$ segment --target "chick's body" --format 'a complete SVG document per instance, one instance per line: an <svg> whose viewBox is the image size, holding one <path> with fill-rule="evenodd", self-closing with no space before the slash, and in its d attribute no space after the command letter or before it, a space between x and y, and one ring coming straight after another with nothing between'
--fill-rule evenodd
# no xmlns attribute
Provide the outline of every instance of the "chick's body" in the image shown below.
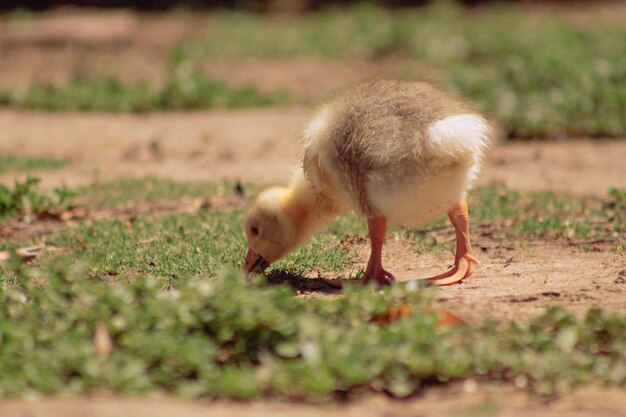
<svg viewBox="0 0 626 417"><path fill-rule="evenodd" d="M317 190L364 217L370 218L384 216L390 223L417 226L440 216L455 203L463 199L477 172L488 135L488 125L467 104L424 83L385 81L375 81L358 85L322 107L305 129L304 173Z"/></svg>
<svg viewBox="0 0 626 417"><path fill-rule="evenodd" d="M465 195L475 178L491 132L487 122L466 103L425 83L376 80L357 85L322 106L304 129L303 170L296 174L288 187L278 187L264 191L247 214L246 230L249 246L244 268L250 272L260 269L298 247L341 212L352 211L367 219L372 252L365 273L365 281L373 279L382 284L393 283L393 275L383 268L381 257L387 222L413 226L422 224L447 212L456 232L457 242L454 269L430 278L436 285L448 285L469 277L478 261L471 254L468 223L468 213Z"/></svg>

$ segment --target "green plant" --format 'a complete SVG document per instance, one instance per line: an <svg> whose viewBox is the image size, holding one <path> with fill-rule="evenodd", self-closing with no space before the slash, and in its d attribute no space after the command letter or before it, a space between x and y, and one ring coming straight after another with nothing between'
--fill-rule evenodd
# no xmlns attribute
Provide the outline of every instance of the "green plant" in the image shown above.
<svg viewBox="0 0 626 417"><path fill-rule="evenodd" d="M134 178L130 177L108 181L94 183L77 189L76 191L79 196L79 202L90 207L109 207L121 205L134 206L143 203L161 200L178 200L186 198L233 197L236 187L235 183L184 182L154 177L148 177ZM243 184L242 189L247 193L253 188L248 184Z"/></svg>
<svg viewBox="0 0 626 417"><path fill-rule="evenodd" d="M0 158L0 173L11 172L31 172L37 170L59 169L67 165L69 161L65 159L52 158L46 157L26 157L14 155L2 155Z"/></svg>
<svg viewBox="0 0 626 417"><path fill-rule="evenodd" d="M541 394L565 392L574 385L592 381L620 385L625 384L626 317L593 310L583 319L577 319L557 308L527 323L519 323L442 326L437 308L432 307L433 292L400 285L383 291L359 286L345 290L343 297L328 299L300 299L285 286L269 287L262 280L250 281L237 273L222 273L213 279L181 283L178 288L162 291L153 280L138 277L127 283L108 284L84 278L88 265L53 263L38 269L26 269L22 286L2 290L0 294L0 396L65 393L70 394L97 392L143 394L154 391L201 398L247 398L263 396L320 399L336 393L367 389L404 397L420 391L424 386L471 377L499 381L511 381ZM397 318L387 321L402 305L405 313Z"/></svg>
<svg viewBox="0 0 626 417"><path fill-rule="evenodd" d="M33 85L21 94L5 92L0 92L0 105L10 105L40 110L57 111L77 110L84 111L141 112L151 111L208 108L226 108L268 105L288 101L287 93L277 92L270 94L262 94L253 86L234 87L210 78L196 70L189 72L178 72L169 76L167 82L159 88L154 88L143 82L124 84L115 79L102 77L93 79L79 78L72 79L62 85Z"/></svg>
<svg viewBox="0 0 626 417"><path fill-rule="evenodd" d="M367 390L403 397L419 393L424 387L468 378L514 384L539 394L560 394L579 384L592 382L626 386L626 316L593 309L582 319L553 307L533 320L447 325L434 288L420 288L415 282L386 289L347 285L339 296L297 297L285 283L294 280L314 282L298 273L313 270L340 272L352 276L350 261L356 256L344 242L366 235L364 221L345 215L301 250L274 265L266 278L247 279L239 272L245 248L241 208L216 209L208 206L195 212L164 216L153 213L129 218L87 221L45 236L41 242L64 250L43 253L31 264L0 262L0 397L58 394L118 393L125 394L165 393L195 398L240 398L273 397L320 400ZM493 225L503 236L569 238L624 236L624 222L615 223L615 216L623 212L624 192L615 190L604 204L546 192L515 192L498 185L478 188L471 196L472 218ZM116 181L79 189L76 200L106 209L105 203L131 205L159 199L232 196L232 184L185 183L149 178ZM415 239L420 251L435 248L428 235L443 225L435 222L424 231L407 231L403 237ZM9 191L44 208L48 202L37 203L36 180L29 180ZM15 239L0 246L11 251L25 242ZM55 201L66 203L71 196L60 190Z"/></svg>
<svg viewBox="0 0 626 417"><path fill-rule="evenodd" d="M12 93L7 91L0 91L0 106L6 106L10 105L15 102L14 101L14 97Z"/></svg>
<svg viewBox="0 0 626 417"><path fill-rule="evenodd" d="M76 193L66 187L58 187L53 190L53 195L48 195L40 193L37 189L40 179L31 177L27 177L23 182L18 180L15 181L13 189L0 183L0 219L4 219L11 216L25 216L33 214L36 215L52 208L67 206L75 196Z"/></svg>
<svg viewBox="0 0 626 417"><path fill-rule="evenodd" d="M555 18L540 19L528 16L515 7L496 6L483 9L479 12L468 12L453 2L433 2L432 6L399 12L389 11L371 4L359 4L349 7L333 7L314 14L290 19L274 19L268 25L268 19L240 12L217 13L211 17L211 29L205 37L182 41L172 52L172 61L196 65L215 56L245 57L342 56L378 57L385 54L401 55L419 61L424 71L408 74L415 78L432 78L432 74L438 74L437 82L473 100L499 123L508 136L518 138L584 136L603 137L622 137L626 132L626 49L622 40L626 35L624 28L593 24L586 26L574 25Z"/></svg>
<svg viewBox="0 0 626 417"><path fill-rule="evenodd" d="M288 101L288 94L279 91L272 94L261 94L255 87L250 85L236 88L227 85L226 83L209 78L197 69L191 69L187 66L182 65L173 69L167 82L159 94L160 105L164 108L183 109L212 108L230 108L256 106L264 106Z"/></svg>
<svg viewBox="0 0 626 417"><path fill-rule="evenodd" d="M610 200L605 203L603 208L607 211L610 219L613 222L614 230L618 232L624 232L626 229L626 189L619 189L614 187L609 190Z"/></svg>

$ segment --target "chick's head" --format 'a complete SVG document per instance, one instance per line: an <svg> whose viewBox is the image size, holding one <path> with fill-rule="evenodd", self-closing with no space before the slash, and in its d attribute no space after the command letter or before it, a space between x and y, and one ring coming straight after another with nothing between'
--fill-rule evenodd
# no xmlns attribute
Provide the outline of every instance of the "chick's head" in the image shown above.
<svg viewBox="0 0 626 417"><path fill-rule="evenodd" d="M297 238L296 227L285 211L285 203L289 190L280 186L263 191L248 212L245 224L245 231L249 247L244 267L248 273L261 272L273 262L279 259L295 248Z"/></svg>

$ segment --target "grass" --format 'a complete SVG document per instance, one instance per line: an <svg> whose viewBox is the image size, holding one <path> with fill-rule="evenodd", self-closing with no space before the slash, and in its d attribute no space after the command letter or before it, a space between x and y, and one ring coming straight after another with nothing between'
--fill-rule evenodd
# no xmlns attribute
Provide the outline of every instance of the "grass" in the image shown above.
<svg viewBox="0 0 626 417"><path fill-rule="evenodd" d="M10 106L49 111L63 111L76 110L81 111L136 112L186 110L213 108L232 108L256 106L266 106L286 102L289 96L284 92L277 92L266 94L260 92L253 86L232 87L223 82L210 78L198 71L178 71L170 75L166 84L156 89L144 82L132 84L124 84L115 79L102 77L93 79L75 78L62 85L33 85L21 94L8 91L0 91L0 105Z"/></svg>
<svg viewBox="0 0 626 417"><path fill-rule="evenodd" d="M197 212L166 216L146 216L131 220L109 220L83 224L46 237L45 242L48 246L71 249L69 255L50 254L51 258L63 258L69 262L90 259L89 276L96 278L110 277L131 278L139 274L149 275L163 284L177 284L186 281L210 277L223 268L237 269L241 267L242 255L245 251L241 210L223 211L204 209ZM291 271L301 271L315 269L322 271L335 271L345 269L350 258L348 250L338 248L328 252L327 248L339 246L339 237L331 232L315 237L309 245L276 264L277 269ZM13 282L18 279L12 271L5 268L2 281ZM8 249L14 249L25 242L14 242L3 245ZM0 264L0 274L4 270Z"/></svg>
<svg viewBox="0 0 626 417"><path fill-rule="evenodd" d="M468 200L470 211L470 227L476 229L477 224L487 225L492 231L491 238L503 243L508 242L518 245L524 244L529 241L557 240L579 242L585 248L584 241L605 240L615 243L615 249L619 251L626 242L626 230L622 210L626 190L611 189L605 202L592 199L584 199L551 192L519 192L500 185L492 185L478 188L471 193ZM390 229L391 233L403 238L415 241L418 245L418 250L423 251L444 247L452 251L453 245L442 245L438 230L449 225L446 219L441 219L423 228L411 229L396 227ZM364 228L361 233L367 233Z"/></svg>
<svg viewBox="0 0 626 417"><path fill-rule="evenodd" d="M0 221L13 217L31 218L53 208L58 208L66 206L75 195L73 191L65 187L54 188L50 194L42 192L38 190L39 178L29 177L22 181L16 180L12 188L0 183Z"/></svg>
<svg viewBox="0 0 626 417"><path fill-rule="evenodd" d="M486 321L470 325L442 325L442 312L434 303L435 291L410 284L383 290L358 286L346 289L341 297L297 298L276 274L295 276L301 271L346 272L354 255L342 242L355 236L366 236L363 222L346 215L302 249L274 266L267 279L248 280L235 271L240 269L245 246L242 224L243 209L216 210L209 207L194 212L163 216L147 215L129 219L89 220L37 239L59 250L40 255L35 263L23 264L16 261L0 263L0 397L58 394L112 393L125 394L169 393L188 398L244 398L267 397L325 400L371 391L402 398L418 393L426 386L470 378L514 384L543 395L559 394L580 383L626 385L626 316L592 309L585 318L576 318L559 309L550 309L538 318L523 323ZM626 237L622 213L626 190L613 190L604 202L592 202L551 193L519 193L497 186L480 188L472 196L473 217L477 222L508 223L502 233L519 238L581 239L600 236L622 242ZM107 203L128 206L154 200L233 196L234 188L231 184L183 183L149 178L103 183L78 190L74 202L101 207ZM435 248L431 232L403 231L424 252ZM0 247L11 250L28 242L9 239Z"/></svg>
<svg viewBox="0 0 626 417"><path fill-rule="evenodd" d="M243 209L235 206L227 211L212 209L210 204L194 212L163 216L142 216L83 223L45 237L45 244L70 250L67 255L49 254L53 258L66 258L70 261L90 260L90 277L130 277L143 274L150 276L165 284L177 284L184 281L212 277L223 267L239 269L245 247L243 229ZM626 190L613 190L605 201L586 200L548 192L532 192L522 193L499 186L480 187L470 195L471 224L484 224L493 229L492 240L517 244L538 240L564 240L579 242L600 239L615 243L616 251L626 243L626 223L622 215ZM131 206L152 201L178 201L197 198L212 200L233 197L235 188L234 184L190 183L152 178L135 178L97 184L76 190L74 200L64 199L62 203L90 207ZM273 265L273 271L288 272L297 275L305 271L333 272L355 276L360 270L350 270L355 255L345 242L357 237L367 237L366 223L352 215L343 215L300 250ZM388 234L414 242L418 252L452 250L453 246L446 238L452 231L445 218L419 229L391 227ZM7 242L0 246L9 249L40 242ZM5 269L5 280L14 281L15 275ZM246 185L245 189L249 196L257 191Z"/></svg>
<svg viewBox="0 0 626 417"><path fill-rule="evenodd" d="M403 37L400 21L396 16L372 4L363 3L356 6L347 8L333 7L311 14L297 17L264 19L248 12L234 11L218 12L209 17L210 30L205 38L185 40L174 50L174 56L178 61L205 56L248 57L266 58L271 57L318 56L331 57L354 56L376 57L388 50L396 48Z"/></svg>
<svg viewBox="0 0 626 417"><path fill-rule="evenodd" d="M69 161L65 159L62 159L46 157L35 158L13 155L0 155L0 175L9 172L31 172L39 170L44 170L59 169L68 165Z"/></svg>
<svg viewBox="0 0 626 417"><path fill-rule="evenodd" d="M47 239L46 243L55 247L71 248L71 260L92 259L91 276L98 277L110 275L125 277L140 274L147 274L164 283L175 284L189 280L210 277L222 268L240 269L245 250L242 227L242 213L238 211L224 212L214 212L206 210L197 213L153 218L141 218L131 222L120 220L105 221L66 230ZM327 248L339 245L338 238L330 233L317 238L306 247L277 264L275 268L293 270L319 269L327 271L346 269L347 251L340 248L329 252Z"/></svg>
<svg viewBox="0 0 626 417"><path fill-rule="evenodd" d="M177 200L187 198L225 197L233 195L237 185L232 183L183 182L153 177L146 177L142 178L128 178L96 183L76 190L79 197L78 202L84 205L94 207L133 205L161 200ZM251 186L247 184L241 187L246 192L251 192Z"/></svg>
<svg viewBox="0 0 626 417"><path fill-rule="evenodd" d="M613 187L609 191L611 198L603 206L603 208L607 214L608 218L612 221L612 229L618 231L626 229L626 189L620 189Z"/></svg>
<svg viewBox="0 0 626 417"><path fill-rule="evenodd" d="M182 283L178 289L162 291L149 279L137 278L128 283L106 284L85 278L85 264L69 266L54 264L37 270L25 269L22 286L3 291L0 295L0 397L37 394L121 393L125 394L170 393L189 398L251 398L263 396L316 400L366 391L384 392L396 397L407 397L432 384L443 384L466 378L510 382L542 394L559 394L584 381L623 385L625 381L626 316L593 311L580 321L559 309L551 309L537 319L523 323L440 326L438 314L429 309L433 293L401 285L381 292L365 286L346 290L344 297L329 299L296 299L286 286L268 287L261 281L254 283L237 274L222 273L212 279ZM385 325L387 319L402 306L411 306L408 313Z"/></svg>
<svg viewBox="0 0 626 417"><path fill-rule="evenodd" d="M443 326L433 291L406 284L383 290L366 287L347 288L341 297L299 298L286 285L276 285L275 274L295 276L306 270L352 276L354 254L345 241L367 235L363 221L345 215L301 250L274 265L267 280L248 281L238 273L245 248L241 208L219 211L208 206L191 213L140 216L128 219L86 220L32 240L3 238L0 248L10 250L40 242L59 250L40 255L34 263L0 262L0 398L49 394L174 394L189 399L273 397L312 400L343 398L365 392L382 392L398 398L418 394L424 387L468 378L512 384L543 395L560 394L583 382L626 386L626 316L594 309L581 319L555 308L530 321ZM182 44L174 53L171 86L154 92L148 85L122 86L111 80L77 80L60 87L34 87L22 97L0 92L0 102L33 108L135 111L268 104L260 94L218 88L193 69L204 57L218 54L267 56L307 54L377 57L395 52L426 62L441 71L442 82L474 98L515 136L624 135L624 52L622 28L576 28L560 22L533 22L507 8L490 10L470 21L458 8L438 6L400 15L363 4L353 9L331 9L304 19L261 26L259 18L240 14L219 15L210 38ZM499 232L490 238L519 244L531 240L566 240L583 245L589 240L607 240L622 252L626 242L626 190L613 189L602 202L545 192L521 192L493 186L480 188L470 195L471 221ZM74 190L39 191L36 178L0 187L0 220L36 220L38 213L78 204L90 207L129 206L163 200L231 197L232 184L182 183L150 178L115 181ZM390 233L412 241L421 253L451 246L440 243L444 219L420 229L391 228ZM28 171L42 168L45 162L17 161Z"/></svg>
<svg viewBox="0 0 626 417"><path fill-rule="evenodd" d="M474 101L501 126L507 136L519 138L588 136L593 137L622 137L626 135L626 44L622 41L626 36L626 28L595 24L584 26L570 24L556 17L542 18L528 15L512 6L498 5L476 11L469 11L450 1L440 1L426 7L392 12L367 2L347 7L331 7L315 13L293 17L269 17L240 12L218 12L210 14L207 35L183 40L171 50L164 85L155 87L144 83L124 84L114 79L77 77L61 85L33 85L23 93L0 91L0 105L55 111L67 110L135 112L263 106L295 101L287 92L262 93L253 86L233 87L205 75L202 70L216 58L230 57L234 59L315 56L329 59L354 56L374 60L390 56L400 56L420 63L425 72L399 71L412 78L427 78Z"/></svg>
<svg viewBox="0 0 626 417"><path fill-rule="evenodd" d="M607 228L611 224L613 216L599 201L595 200L577 198L547 191L531 192L522 193L499 186L489 186L478 189L470 199L473 217L482 220L511 221L509 234L525 237L564 237L576 240L592 239L603 237L611 237L611 233ZM607 201L616 201L617 194L607 195ZM624 232L621 226L618 231ZM613 237L619 237L616 233Z"/></svg>
<svg viewBox="0 0 626 417"><path fill-rule="evenodd" d="M375 59L389 54L405 56L426 64L429 74L439 74L437 82L473 100L502 126L509 137L565 137L570 136L623 137L626 133L626 47L622 41L626 34L625 28L596 25L581 27L566 23L557 18L539 19L530 17L512 7L496 6L472 14L451 2L436 2L426 8L392 12L367 3L347 8L334 7L315 14L292 19L274 19L269 25L266 19L240 12L224 12L211 17L211 29L205 38L183 41L173 55L180 61L196 61L215 56L248 57L286 57L315 55L328 58L353 56Z"/></svg>

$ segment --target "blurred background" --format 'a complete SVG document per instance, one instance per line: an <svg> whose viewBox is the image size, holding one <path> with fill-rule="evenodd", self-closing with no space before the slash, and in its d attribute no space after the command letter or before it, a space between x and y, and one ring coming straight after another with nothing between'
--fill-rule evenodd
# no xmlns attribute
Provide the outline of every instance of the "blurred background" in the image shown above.
<svg viewBox="0 0 626 417"><path fill-rule="evenodd" d="M626 182L618 151L606 152L598 140L626 137L626 1L406 1L223 1L37 0L14 2L4 0L0 16L0 152L36 156L43 154L76 161L68 172L44 176L44 183L88 183L93 179L129 175L160 175L183 179L220 180L226 178L272 183L284 181L298 155L300 130L313 106L343 88L365 78L380 77L426 80L470 99L497 124L502 140L517 143L589 140L578 149L555 149L539 161L546 151L525 146L518 154L494 155L493 167L486 171L485 182L502 181L514 187L543 188L604 196L608 187ZM573 179L571 170L586 166L584 178ZM8 182L16 174L4 174Z"/></svg>
<svg viewBox="0 0 626 417"><path fill-rule="evenodd" d="M29 0L25 1L11 0L4 0L0 6L6 9L19 8L37 9L39 10L62 5L70 5L86 7L128 7L142 9L166 9L174 7L190 7L199 9L208 8L221 8L225 7L259 11L301 11L317 9L330 5L357 3L358 0L245 0L119 0ZM370 2L386 7L405 7L423 5L433 0L377 0ZM544 3L548 1L554 3L559 2L573 4L573 0L500 0L500 2ZM475 4L491 2L496 0L461 0L466 4ZM576 3L593 3L595 0L577 0Z"/></svg>
<svg viewBox="0 0 626 417"><path fill-rule="evenodd" d="M243 107L311 103L356 80L377 75L428 80L473 99L502 126L505 138L621 137L626 131L626 1L553 2L427 1L394 0L370 2L306 0L290 1L211 1L49 0L3 1L0 18L0 104L4 106L29 109L139 112L163 110Z"/></svg>

